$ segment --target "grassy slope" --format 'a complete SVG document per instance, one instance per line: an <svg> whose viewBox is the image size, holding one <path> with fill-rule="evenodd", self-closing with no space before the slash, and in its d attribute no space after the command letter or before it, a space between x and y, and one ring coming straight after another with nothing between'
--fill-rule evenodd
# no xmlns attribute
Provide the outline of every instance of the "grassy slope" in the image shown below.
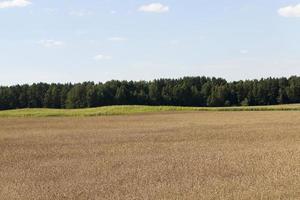
<svg viewBox="0 0 300 200"><path fill-rule="evenodd" d="M300 104L292 104L290 105L263 106L245 107L226 107L218 108L196 107L187 107L165 106L110 106L94 108L80 109L20 109L14 110L0 111L0 117L39 117L62 116L90 116L113 115L120 115L129 114L146 113L168 111L271 111L278 110L276 111L293 110L300 110Z"/></svg>

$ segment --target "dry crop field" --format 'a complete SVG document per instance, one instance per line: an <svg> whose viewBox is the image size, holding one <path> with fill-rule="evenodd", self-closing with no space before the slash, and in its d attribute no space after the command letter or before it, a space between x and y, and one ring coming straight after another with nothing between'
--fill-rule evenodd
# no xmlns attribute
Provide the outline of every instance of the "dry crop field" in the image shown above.
<svg viewBox="0 0 300 200"><path fill-rule="evenodd" d="M300 199L300 111L288 111L234 112L174 112L118 116L88 117L34 118L0 118L0 200L26 199L42 199L186 199Z"/></svg>

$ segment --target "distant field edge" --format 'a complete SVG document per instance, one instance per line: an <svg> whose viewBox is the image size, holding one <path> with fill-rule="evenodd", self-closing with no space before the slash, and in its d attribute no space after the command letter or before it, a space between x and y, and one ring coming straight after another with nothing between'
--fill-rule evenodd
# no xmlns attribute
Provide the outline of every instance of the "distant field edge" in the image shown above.
<svg viewBox="0 0 300 200"><path fill-rule="evenodd" d="M142 114L159 112L182 111L300 111L300 104L292 104L288 105L284 105L262 106L258 106L236 107L189 107L167 106L132 106L134 105L126 106L109 106L93 108L75 109L59 109L37 108L20 109L0 111L0 117L73 117L96 116L115 115L119 115Z"/></svg>

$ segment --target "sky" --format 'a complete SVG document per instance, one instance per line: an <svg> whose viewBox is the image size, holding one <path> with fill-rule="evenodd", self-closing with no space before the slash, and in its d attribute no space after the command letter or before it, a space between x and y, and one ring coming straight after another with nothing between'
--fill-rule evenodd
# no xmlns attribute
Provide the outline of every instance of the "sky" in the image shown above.
<svg viewBox="0 0 300 200"><path fill-rule="evenodd" d="M154 1L144 0L55 0L48 1L36 0L0 0L0 85L9 85L39 82L58 83L91 81L102 82L114 79L123 80L150 80L160 78L176 78L186 76L210 76L223 77L230 81L235 80L300 75L300 0L165 0Z"/></svg>

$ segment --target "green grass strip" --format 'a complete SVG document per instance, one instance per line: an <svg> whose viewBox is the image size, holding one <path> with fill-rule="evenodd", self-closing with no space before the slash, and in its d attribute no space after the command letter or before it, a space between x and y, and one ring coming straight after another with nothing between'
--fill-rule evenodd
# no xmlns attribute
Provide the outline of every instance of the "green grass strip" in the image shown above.
<svg viewBox="0 0 300 200"><path fill-rule="evenodd" d="M39 109L21 109L0 111L0 117L66 117L92 116L117 115L125 115L147 113L163 112L174 111L300 111L300 104L291 104L289 105L261 106L245 107L192 107L163 106L108 106L95 108L73 109Z"/></svg>

